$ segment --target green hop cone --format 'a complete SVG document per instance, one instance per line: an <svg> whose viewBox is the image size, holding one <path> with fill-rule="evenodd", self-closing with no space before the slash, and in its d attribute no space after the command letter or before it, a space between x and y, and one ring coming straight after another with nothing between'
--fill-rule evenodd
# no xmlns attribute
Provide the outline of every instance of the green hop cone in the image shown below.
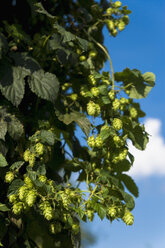
<svg viewBox="0 0 165 248"><path fill-rule="evenodd" d="M132 107L130 110L130 116L133 118L137 118L138 114L137 110L136 109Z"/></svg>
<svg viewBox="0 0 165 248"><path fill-rule="evenodd" d="M113 206L112 206L108 208L108 214L111 216L109 217L115 218L115 217L117 213L116 208Z"/></svg>
<svg viewBox="0 0 165 248"><path fill-rule="evenodd" d="M95 146L98 148L102 148L103 144L102 138L99 136L97 136L95 140Z"/></svg>
<svg viewBox="0 0 165 248"><path fill-rule="evenodd" d="M119 31L123 31L125 29L125 25L124 21L119 21L118 26Z"/></svg>
<svg viewBox="0 0 165 248"><path fill-rule="evenodd" d="M25 176L24 181L28 188L32 188L33 186L32 180L27 176Z"/></svg>
<svg viewBox="0 0 165 248"><path fill-rule="evenodd" d="M121 161L125 159L126 159L128 152L127 148L126 150L125 148L119 155L119 160L121 160Z"/></svg>
<svg viewBox="0 0 165 248"><path fill-rule="evenodd" d="M41 143L37 143L35 146L36 153L39 155L42 155L44 152L44 145Z"/></svg>
<svg viewBox="0 0 165 248"><path fill-rule="evenodd" d="M96 111L96 104L92 101L90 101L87 105L87 111L88 115L94 116Z"/></svg>
<svg viewBox="0 0 165 248"><path fill-rule="evenodd" d="M89 221L93 221L94 215L94 211L90 210L87 210L87 216L89 220Z"/></svg>
<svg viewBox="0 0 165 248"><path fill-rule="evenodd" d="M88 76L89 83L92 85L96 85L96 80L92 74Z"/></svg>
<svg viewBox="0 0 165 248"><path fill-rule="evenodd" d="M122 3L120 1L116 1L114 4L114 7L118 8L121 7Z"/></svg>
<svg viewBox="0 0 165 248"><path fill-rule="evenodd" d="M134 221L134 218L131 212L127 209L126 208L124 215L122 219L123 219L123 220L126 224L127 225L133 225Z"/></svg>
<svg viewBox="0 0 165 248"><path fill-rule="evenodd" d="M35 190L32 190L28 191L28 192L26 196L26 200L25 198L26 204L30 207L32 207L34 204L36 200L37 196L36 191Z"/></svg>
<svg viewBox="0 0 165 248"><path fill-rule="evenodd" d="M43 215L44 215L45 219L50 220L53 218L53 210L49 202L47 201L45 201L41 203L40 206L39 206L42 211Z"/></svg>
<svg viewBox="0 0 165 248"><path fill-rule="evenodd" d="M109 98L112 100L116 99L115 98L115 92L114 91L110 91L108 94Z"/></svg>
<svg viewBox="0 0 165 248"><path fill-rule="evenodd" d="M73 224L72 227L72 231L76 234L78 234L80 230L80 225L78 224Z"/></svg>
<svg viewBox="0 0 165 248"><path fill-rule="evenodd" d="M93 96L97 97L99 94L100 93L98 88L96 87L92 87L91 90L90 90Z"/></svg>
<svg viewBox="0 0 165 248"><path fill-rule="evenodd" d="M32 152L29 156L29 166L32 167L34 166L35 162L36 158L35 160L35 154L33 153Z"/></svg>
<svg viewBox="0 0 165 248"><path fill-rule="evenodd" d="M89 57L95 58L97 56L97 52L95 51L90 51L89 53Z"/></svg>
<svg viewBox="0 0 165 248"><path fill-rule="evenodd" d="M18 202L14 204L12 208L13 213L17 215L21 214L21 213L23 210L23 203L22 202Z"/></svg>
<svg viewBox="0 0 165 248"><path fill-rule="evenodd" d="M8 171L5 176L5 182L7 183L11 183L14 179L14 173L12 171Z"/></svg>
<svg viewBox="0 0 165 248"><path fill-rule="evenodd" d="M9 202L12 203L16 202L17 200L17 195L16 194L12 194L8 196Z"/></svg>
<svg viewBox="0 0 165 248"><path fill-rule="evenodd" d="M95 104L95 117L99 116L101 112L101 109L99 104Z"/></svg>
<svg viewBox="0 0 165 248"><path fill-rule="evenodd" d="M86 56L82 55L79 57L80 62L81 61L82 62L86 60Z"/></svg>
<svg viewBox="0 0 165 248"><path fill-rule="evenodd" d="M72 93L69 97L71 100L76 101L78 98L78 96L75 92L73 95Z"/></svg>
<svg viewBox="0 0 165 248"><path fill-rule="evenodd" d="M115 28L112 32L112 36L116 37L118 33L117 29Z"/></svg>
<svg viewBox="0 0 165 248"><path fill-rule="evenodd" d="M121 120L117 118L114 118L113 123L113 127L115 130L119 130L122 129L123 125Z"/></svg>
<svg viewBox="0 0 165 248"><path fill-rule="evenodd" d="M87 139L88 146L92 148L96 147L95 146L95 137L93 135L91 136Z"/></svg>
<svg viewBox="0 0 165 248"><path fill-rule="evenodd" d="M18 196L21 201L25 199L28 189L26 185L24 185L20 187L18 191Z"/></svg>
<svg viewBox="0 0 165 248"><path fill-rule="evenodd" d="M48 178L44 175L39 175L39 181L43 183L46 183L47 179Z"/></svg>
<svg viewBox="0 0 165 248"><path fill-rule="evenodd" d="M119 109L120 105L120 100L119 99L115 99L112 104L112 107L114 111L117 111Z"/></svg>
<svg viewBox="0 0 165 248"><path fill-rule="evenodd" d="M28 162L29 161L30 151L28 148L27 151L26 149L23 156L25 161Z"/></svg>
<svg viewBox="0 0 165 248"><path fill-rule="evenodd" d="M114 22L111 20L107 20L106 23L107 27L109 31L113 31L115 28Z"/></svg>
<svg viewBox="0 0 165 248"><path fill-rule="evenodd" d="M113 11L113 9L112 8L108 8L106 11L106 12L108 15L112 15Z"/></svg>

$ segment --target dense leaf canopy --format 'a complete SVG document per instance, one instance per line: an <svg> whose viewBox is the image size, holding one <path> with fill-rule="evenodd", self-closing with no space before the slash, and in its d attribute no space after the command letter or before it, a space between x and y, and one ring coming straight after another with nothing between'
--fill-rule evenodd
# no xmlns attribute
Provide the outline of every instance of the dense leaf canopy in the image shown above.
<svg viewBox="0 0 165 248"><path fill-rule="evenodd" d="M112 62L107 49L104 45L103 27L107 28L109 32L109 39L120 38L120 32L124 30L129 21L130 10L119 1L115 2L106 0L95 1L91 0L40 0L5 0L0 9L0 188L0 245L6 248L27 248L80 247L81 241L80 221L92 221L96 213L101 219L107 218L111 222L116 219L120 219L128 225L133 225L133 216L131 212L135 206L134 197L138 197L139 193L136 185L132 178L127 174L134 162L134 156L129 152L128 141L130 140L137 149L144 150L149 140L149 136L140 120L145 114L140 108L139 99L146 97L155 83L155 75L150 72L142 73L138 70L126 68L121 72L114 72ZM109 60L109 71L104 71L104 63ZM86 188L82 188L82 182L86 182ZM83 132L77 132L78 126Z"/></svg>

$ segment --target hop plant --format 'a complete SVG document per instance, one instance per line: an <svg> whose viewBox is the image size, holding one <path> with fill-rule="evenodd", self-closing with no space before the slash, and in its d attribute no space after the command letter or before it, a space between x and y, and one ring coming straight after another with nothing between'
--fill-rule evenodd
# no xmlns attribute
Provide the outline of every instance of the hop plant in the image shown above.
<svg viewBox="0 0 165 248"><path fill-rule="evenodd" d="M119 31L123 31L125 29L125 25L124 21L119 21L118 26Z"/></svg>
<svg viewBox="0 0 165 248"><path fill-rule="evenodd" d="M95 146L95 139L94 135L93 135L89 137L87 141L89 147L94 148Z"/></svg>
<svg viewBox="0 0 165 248"><path fill-rule="evenodd" d="M33 153L32 152L29 156L29 166L32 167L34 166L35 162L35 154Z"/></svg>
<svg viewBox="0 0 165 248"><path fill-rule="evenodd" d="M96 104L92 101L90 101L87 105L87 111L88 115L94 116L96 111Z"/></svg>
<svg viewBox="0 0 165 248"><path fill-rule="evenodd" d="M79 57L80 62L81 61L82 62L86 60L86 56L82 55Z"/></svg>
<svg viewBox="0 0 165 248"><path fill-rule="evenodd" d="M69 96L71 100L76 101L78 99L78 95L75 93L73 94L72 94Z"/></svg>
<svg viewBox="0 0 165 248"><path fill-rule="evenodd" d="M106 12L108 15L112 15L113 11L113 9L112 8L108 8L106 11Z"/></svg>
<svg viewBox="0 0 165 248"><path fill-rule="evenodd" d="M39 206L42 211L43 215L44 215L45 219L50 220L53 218L53 210L49 202L47 201L45 201L41 203L40 206Z"/></svg>
<svg viewBox="0 0 165 248"><path fill-rule="evenodd" d="M92 95L96 97L99 95L99 89L96 87L92 87L91 90Z"/></svg>
<svg viewBox="0 0 165 248"><path fill-rule="evenodd" d="M121 120L117 118L114 118L113 123L113 125L114 129L118 130L122 129L122 127L123 125Z"/></svg>
<svg viewBox="0 0 165 248"><path fill-rule="evenodd" d="M116 111L119 109L120 105L120 100L119 99L115 99L112 104L113 109Z"/></svg>
<svg viewBox="0 0 165 248"><path fill-rule="evenodd" d="M16 204L15 202L12 208L13 213L17 215L21 214L21 213L23 210L23 203L21 202L17 202Z"/></svg>
<svg viewBox="0 0 165 248"><path fill-rule="evenodd" d="M90 221L93 221L94 215L94 211L92 210L87 210L87 216Z"/></svg>
<svg viewBox="0 0 165 248"><path fill-rule="evenodd" d="M43 183L46 183L47 179L47 177L43 175L39 175L39 181Z"/></svg>
<svg viewBox="0 0 165 248"><path fill-rule="evenodd" d="M97 52L92 50L92 51L89 52L89 57L95 58L97 56Z"/></svg>
<svg viewBox="0 0 165 248"><path fill-rule="evenodd" d="M97 136L95 140L95 145L97 148L101 148L103 146L103 142L101 137L99 136Z"/></svg>
<svg viewBox="0 0 165 248"><path fill-rule="evenodd" d="M121 7L122 3L120 1L116 1L114 4L114 7L118 8Z"/></svg>
<svg viewBox="0 0 165 248"><path fill-rule="evenodd" d="M33 186L32 180L27 176L25 176L24 180L25 184L29 187L27 188L32 188Z"/></svg>
<svg viewBox="0 0 165 248"><path fill-rule="evenodd" d="M99 104L95 104L95 117L99 116L101 112L101 109Z"/></svg>
<svg viewBox="0 0 165 248"><path fill-rule="evenodd" d="M23 156L25 161L28 162L29 161L30 151L28 148L27 151L26 149Z"/></svg>
<svg viewBox="0 0 165 248"><path fill-rule="evenodd" d="M121 161L125 159L126 159L128 152L128 151L129 150L125 149L120 153L119 154L119 160L121 160Z"/></svg>
<svg viewBox="0 0 165 248"><path fill-rule="evenodd" d="M8 171L5 176L5 182L7 183L11 183L14 179L14 173L12 171Z"/></svg>
<svg viewBox="0 0 165 248"><path fill-rule="evenodd" d="M36 200L37 196L36 191L32 189L33 190L28 191L26 195L26 200L25 198L26 204L30 207L32 207L34 204Z"/></svg>
<svg viewBox="0 0 165 248"><path fill-rule="evenodd" d="M39 155L42 155L44 152L44 145L41 143L37 143L35 146L36 153Z"/></svg>
<svg viewBox="0 0 165 248"><path fill-rule="evenodd" d="M16 202L17 200L17 195L16 194L12 194L8 196L9 202L12 203Z"/></svg>
<svg viewBox="0 0 165 248"><path fill-rule="evenodd" d="M110 91L108 94L109 98L112 100L116 99L115 98L115 92L114 91Z"/></svg>
<svg viewBox="0 0 165 248"><path fill-rule="evenodd" d="M115 28L114 22L111 20L107 20L106 23L107 27L109 31L113 31Z"/></svg>
<svg viewBox="0 0 165 248"><path fill-rule="evenodd" d="M88 77L89 83L92 85L96 85L96 80L92 74L91 73Z"/></svg>
<svg viewBox="0 0 165 248"><path fill-rule="evenodd" d="M133 225L134 221L134 218L131 212L127 209L126 208L124 215L122 219L123 219L123 220L126 224L127 225Z"/></svg>
<svg viewBox="0 0 165 248"><path fill-rule="evenodd" d="M117 213L116 208L113 206L112 206L108 208L108 214L111 216L109 217L115 218L115 217Z"/></svg>
<svg viewBox="0 0 165 248"><path fill-rule="evenodd" d="M27 186L25 185L24 185L20 187L18 191L18 195L20 200L23 201L21 200L25 199L26 194L28 190Z"/></svg>
<svg viewBox="0 0 165 248"><path fill-rule="evenodd" d="M132 107L130 110L130 115L132 118L136 118L138 115L137 110L136 109Z"/></svg>

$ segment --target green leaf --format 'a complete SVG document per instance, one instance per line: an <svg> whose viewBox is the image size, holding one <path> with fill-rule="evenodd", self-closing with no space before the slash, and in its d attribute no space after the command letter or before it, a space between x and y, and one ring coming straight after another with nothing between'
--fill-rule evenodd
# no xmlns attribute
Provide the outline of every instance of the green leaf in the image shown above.
<svg viewBox="0 0 165 248"><path fill-rule="evenodd" d="M0 139L4 140L5 142L5 137L7 130L7 123L2 119L0 119Z"/></svg>
<svg viewBox="0 0 165 248"><path fill-rule="evenodd" d="M29 73L28 71L23 69L20 67L11 67L11 65L9 64L5 64L4 67L5 72L4 73L2 78L0 78L0 89L3 96L7 98L6 99L12 102L12 104L16 106L17 107L21 102L23 98L25 90L25 83L24 79L28 74ZM2 70L2 66L0 69L1 70Z"/></svg>
<svg viewBox="0 0 165 248"><path fill-rule="evenodd" d="M155 84L155 82L156 78L154 73L150 72L147 72L142 75L142 76L145 82L147 82L149 85L154 86Z"/></svg>
<svg viewBox="0 0 165 248"><path fill-rule="evenodd" d="M144 150L145 149L147 144L149 140L148 134L145 130L143 124L141 127L140 124L132 122L129 118L125 117L122 118L123 122L123 129L126 134L128 134L128 137L132 142L135 147L140 150Z"/></svg>
<svg viewBox="0 0 165 248"><path fill-rule="evenodd" d="M148 94L152 88L155 84L155 76L153 73L147 72L142 75L140 71L135 69L131 70L128 68L122 71L124 72L119 72L115 73L115 80L118 82L123 81L125 87L126 86L129 91L129 93L128 93L130 98L140 99L141 98L145 98Z"/></svg>
<svg viewBox="0 0 165 248"><path fill-rule="evenodd" d="M139 193L138 188L133 179L129 176L125 174L121 174L120 178L123 182L127 188L130 192L131 193L136 197L140 196L139 195Z"/></svg>
<svg viewBox="0 0 165 248"><path fill-rule="evenodd" d="M25 162L23 161L18 161L14 163L10 166L10 170L18 170L22 167Z"/></svg>
<svg viewBox="0 0 165 248"><path fill-rule="evenodd" d="M125 202L128 209L132 210L135 206L134 198L129 194L128 193L121 190L120 191L121 193Z"/></svg>
<svg viewBox="0 0 165 248"><path fill-rule="evenodd" d="M102 85L98 87L99 91L101 95L107 95L108 91L107 93L107 86L106 85Z"/></svg>
<svg viewBox="0 0 165 248"><path fill-rule="evenodd" d="M0 211L5 212L10 210L5 204L1 203L0 204Z"/></svg>
<svg viewBox="0 0 165 248"><path fill-rule="evenodd" d="M102 221L105 217L106 215L106 207L99 203L95 203L94 207L95 211L99 214L98 215Z"/></svg>
<svg viewBox="0 0 165 248"><path fill-rule="evenodd" d="M8 148L6 143L2 140L0 140L0 153L4 155L2 156L6 156L7 152L8 152Z"/></svg>
<svg viewBox="0 0 165 248"><path fill-rule="evenodd" d="M85 114L78 112L75 111L70 113L71 114L66 114L62 115L59 111L56 111L56 114L59 120L63 122L67 125L71 124L72 122L76 122L80 127L87 137L88 137L91 130L91 124L87 117L86 118Z"/></svg>
<svg viewBox="0 0 165 248"><path fill-rule="evenodd" d="M43 99L50 101L53 103L54 103L57 97L59 89L59 83L57 78L54 74L47 72L46 73L42 70L37 70L39 71L35 71L29 78L29 86L33 93L34 93Z"/></svg>
<svg viewBox="0 0 165 248"><path fill-rule="evenodd" d="M20 179L15 179L10 185L8 189L8 195L11 194L16 194L19 188L24 185L24 181L23 181Z"/></svg>
<svg viewBox="0 0 165 248"><path fill-rule="evenodd" d="M41 130L38 136L38 137L41 141L43 143L47 143L47 144L52 146L53 144L54 146L55 140L55 134L50 131L45 130Z"/></svg>
<svg viewBox="0 0 165 248"><path fill-rule="evenodd" d="M8 164L4 156L0 153L0 167L4 167L8 166Z"/></svg>
<svg viewBox="0 0 165 248"><path fill-rule="evenodd" d="M101 129L100 136L104 142L107 138L108 138L114 134L115 134L115 131L113 129L109 128L108 130L102 130Z"/></svg>
<svg viewBox="0 0 165 248"><path fill-rule="evenodd" d="M111 103L111 102L108 96L102 96L101 98L104 104L106 105Z"/></svg>
<svg viewBox="0 0 165 248"><path fill-rule="evenodd" d="M21 139L21 137L24 132L24 128L20 121L13 115L9 116L11 117L11 121L9 122L8 123L8 130L9 134L14 140L18 140L20 137Z"/></svg>
<svg viewBox="0 0 165 248"><path fill-rule="evenodd" d="M51 19L55 19L56 17L48 13L44 8L41 2L37 3L35 3L35 7L36 7L35 11L41 14L43 14L47 16L47 17Z"/></svg>

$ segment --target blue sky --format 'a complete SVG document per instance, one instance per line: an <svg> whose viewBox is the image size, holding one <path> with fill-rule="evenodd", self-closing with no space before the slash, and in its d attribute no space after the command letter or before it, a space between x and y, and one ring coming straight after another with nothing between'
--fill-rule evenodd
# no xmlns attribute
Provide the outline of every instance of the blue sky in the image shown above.
<svg viewBox="0 0 165 248"><path fill-rule="evenodd" d="M124 31L119 34L116 38L109 37L108 33L105 29L105 43L110 53L115 71L121 71L126 67L139 69L143 73L149 71L156 73L156 85L147 98L140 101L142 109L148 114L144 120L151 135L150 145L147 148L146 152L137 152L130 146L134 154L136 159L132 175L139 187L140 195L136 202L136 206L133 212L135 218L135 222L133 226L128 227L122 222L114 221L111 225L108 220L101 221L97 216L93 223L85 224L84 228L91 231L96 237L96 243L87 247L94 248L165 248L165 156L165 84L164 80L165 66L165 20L164 16L165 10L165 0L122 0L123 4L128 6L132 13L130 16L130 23ZM107 62L105 69L109 71L109 66Z"/></svg>

